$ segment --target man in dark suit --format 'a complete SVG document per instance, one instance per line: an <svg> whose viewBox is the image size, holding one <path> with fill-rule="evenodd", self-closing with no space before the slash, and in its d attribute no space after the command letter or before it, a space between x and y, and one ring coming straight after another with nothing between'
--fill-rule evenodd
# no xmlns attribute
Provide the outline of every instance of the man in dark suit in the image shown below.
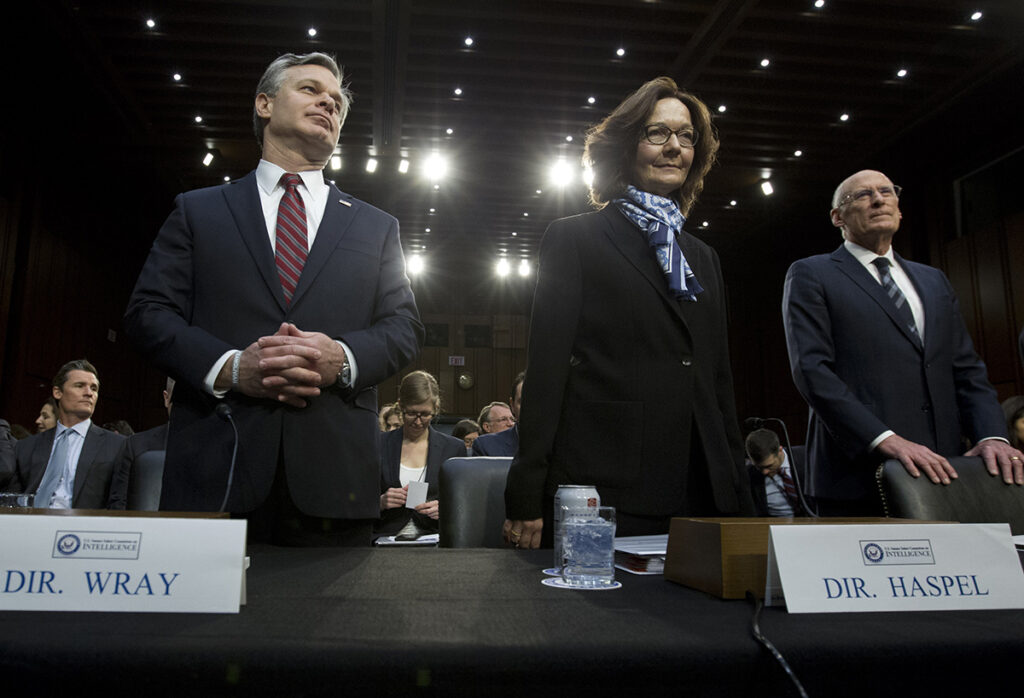
<svg viewBox="0 0 1024 698"><path fill-rule="evenodd" d="M801 505L791 462L776 433L768 429L756 429L748 435L745 441L745 448L750 461L747 466L751 487L751 493L757 515L761 517L782 517L805 516L806 512Z"/></svg>
<svg viewBox="0 0 1024 698"><path fill-rule="evenodd" d="M91 420L98 399L99 381L95 367L86 360L82 359L66 363L54 377L52 391L57 403L58 422L56 427L22 440L15 445L16 466L14 487L18 491L36 494L34 506L38 508L81 509L99 509L107 506L113 471L124 437L94 425Z"/></svg>
<svg viewBox="0 0 1024 698"><path fill-rule="evenodd" d="M873 515L882 512L873 484L874 468L881 459L897 458L914 478L923 473L934 482L948 483L957 474L946 458L960 454L962 434L974 444L965 455L982 457L992 475L1000 474L1007 483L1024 484L1020 453L1007 443L1005 422L982 360L976 354L964 324L953 289L940 270L908 261L892 252L891 241L900 224L899 189L881 172L861 171L845 180L835 191L831 212L832 224L841 229L845 242L834 253L796 261L787 273L782 307L791 368L796 385L810 407L808 434L809 491L822 515Z"/></svg>
<svg viewBox="0 0 1024 698"><path fill-rule="evenodd" d="M263 156L256 171L230 184L181 194L155 242L126 310L126 330L158 367L176 379L175 405L170 422L161 509L249 511L250 538L287 543L359 544L367 541L378 510L377 402L375 386L417 356L424 333L407 278L396 219L326 183L321 172L334 150L351 99L333 58L314 52L303 56L285 54L270 64L256 89L254 124ZM233 426L237 427L237 457L233 456Z"/></svg>
<svg viewBox="0 0 1024 698"><path fill-rule="evenodd" d="M516 423L511 427L495 433L486 433L478 437L473 443L471 455L476 456L499 456L506 457L515 456L519 443L519 437L518 424ZM513 419L518 423L523 382L525 378L525 372L520 372L516 377L509 403Z"/></svg>

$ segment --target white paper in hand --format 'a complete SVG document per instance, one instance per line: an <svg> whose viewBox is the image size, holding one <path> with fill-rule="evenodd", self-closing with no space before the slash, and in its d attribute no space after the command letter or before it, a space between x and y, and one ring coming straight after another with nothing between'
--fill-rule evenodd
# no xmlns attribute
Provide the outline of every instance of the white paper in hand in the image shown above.
<svg viewBox="0 0 1024 698"><path fill-rule="evenodd" d="M428 483L417 481L409 481L408 486L406 504L406 508L415 509L418 505L426 502L428 487Z"/></svg>

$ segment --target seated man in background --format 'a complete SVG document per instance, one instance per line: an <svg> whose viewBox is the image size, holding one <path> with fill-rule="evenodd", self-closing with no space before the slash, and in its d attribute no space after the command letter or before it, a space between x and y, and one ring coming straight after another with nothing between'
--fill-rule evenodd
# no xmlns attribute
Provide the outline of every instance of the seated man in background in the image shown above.
<svg viewBox="0 0 1024 698"><path fill-rule="evenodd" d="M518 422L522 391L522 386L525 379L525 372L520 372L515 379L510 399L509 408L512 418L511 426L503 426L499 429L483 435L473 443L471 454L475 456L515 456L519 445ZM493 407L488 415L493 421L501 415ZM508 424L507 421L500 424Z"/></svg>
<svg viewBox="0 0 1024 698"><path fill-rule="evenodd" d="M19 491L35 494L35 508L82 509L96 509L107 507L114 466L124 440L123 436L91 424L98 397L99 381L96 368L84 358L66 363L54 377L52 391L57 403L57 427L18 442L15 447L16 463L13 486Z"/></svg>
<svg viewBox="0 0 1024 698"><path fill-rule="evenodd" d="M169 424L165 422L161 425L129 436L124 442L112 481L108 509L123 510L127 508L129 485L136 461L141 454L152 451L165 451ZM169 418L171 410L174 380L169 377L162 393L164 406Z"/></svg>
<svg viewBox="0 0 1024 698"><path fill-rule="evenodd" d="M745 444L746 451L751 462L747 466L751 484L751 493L758 516L787 517L807 515L800 504L798 493L792 475L791 465L787 454L780 444L777 434L769 429L757 429L747 436Z"/></svg>

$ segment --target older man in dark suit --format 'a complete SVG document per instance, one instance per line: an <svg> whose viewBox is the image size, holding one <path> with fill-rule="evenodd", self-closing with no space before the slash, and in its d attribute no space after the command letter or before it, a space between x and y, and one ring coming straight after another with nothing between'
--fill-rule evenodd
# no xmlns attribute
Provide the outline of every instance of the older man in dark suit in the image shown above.
<svg viewBox="0 0 1024 698"><path fill-rule="evenodd" d="M811 408L807 442L811 493L822 515L873 515L881 512L873 481L874 466L882 459L898 459L912 476L927 475L933 482L947 484L957 474L946 458L960 454L962 434L974 444L965 455L980 455L993 475L1000 474L1006 483L1024 484L1020 453L1007 443L1005 422L984 365L975 352L959 310L957 299L946 277L937 269L908 261L892 252L891 242L900 224L899 189L881 172L866 170L847 178L835 191L831 212L832 224L842 230L845 241L834 253L796 261L787 272L783 303L785 329L792 373L797 387Z"/></svg>
<svg viewBox="0 0 1024 698"><path fill-rule="evenodd" d="M17 442L15 449L16 459L15 490L35 494L34 507L39 508L70 509L97 509L106 507L114 468L124 437L96 426L91 420L98 399L99 381L95 366L83 359L66 363L54 378L52 391L57 403L57 427Z"/></svg>
<svg viewBox="0 0 1024 698"><path fill-rule="evenodd" d="M249 512L251 538L298 544L367 544L378 509L377 402L375 386L412 360L419 351L423 331L404 266L396 219L325 182L322 170L334 150L351 99L333 58L317 53L281 56L268 67L255 92L254 124L263 155L256 171L227 185L182 194L155 242L126 311L126 329L153 362L177 381L168 439L161 508ZM232 453L235 442L229 418L237 429L237 457Z"/></svg>

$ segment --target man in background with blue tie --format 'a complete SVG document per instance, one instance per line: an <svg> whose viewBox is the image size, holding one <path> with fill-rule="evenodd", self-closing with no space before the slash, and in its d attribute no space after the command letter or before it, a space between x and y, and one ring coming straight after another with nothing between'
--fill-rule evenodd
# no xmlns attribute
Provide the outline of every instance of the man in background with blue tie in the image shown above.
<svg viewBox="0 0 1024 698"><path fill-rule="evenodd" d="M961 454L963 436L972 443L965 455L982 457L989 471L1009 484L1023 485L1022 454L1008 444L1004 418L982 362L974 350L951 285L940 270L896 256L890 244L900 225L899 188L881 172L864 170L844 180L833 195L831 222L842 231L844 242L834 253L797 260L787 272L783 301L783 315L791 369L797 387L810 407L807 444L810 479L808 490L822 516L879 515L882 508L872 479L876 465L884 459L898 459L910 474L946 484L957 474L946 458Z"/></svg>
<svg viewBox="0 0 1024 698"><path fill-rule="evenodd" d="M113 471L124 437L94 425L91 420L98 399L99 381L96 368L84 358L66 363L54 378L52 391L57 403L57 427L19 441L15 447L16 455L15 490L35 494L34 507L58 509L93 509L106 508Z"/></svg>

